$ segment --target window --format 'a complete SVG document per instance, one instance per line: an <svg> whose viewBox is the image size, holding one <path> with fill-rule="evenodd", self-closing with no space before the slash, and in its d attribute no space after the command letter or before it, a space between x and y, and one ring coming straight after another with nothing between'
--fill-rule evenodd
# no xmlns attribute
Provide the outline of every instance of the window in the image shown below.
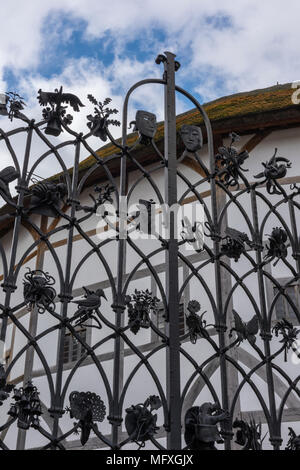
<svg viewBox="0 0 300 470"><path fill-rule="evenodd" d="M163 332L165 331L165 311L163 307L160 307L157 315L155 315L154 321L157 328ZM185 320L184 309L184 305L183 303L179 305L179 330L180 336L181 336L185 334Z"/></svg>
<svg viewBox="0 0 300 470"><path fill-rule="evenodd" d="M291 300L298 310L300 316L300 287L299 283L294 283L285 288L285 292L286 296L281 294L277 299L275 307L276 315L277 320L282 320L280 319L285 318L295 324L299 324L299 321L296 316L293 308L287 299L287 296ZM280 280L280 284L284 285L288 283L288 280ZM277 295L278 289L274 286L274 295Z"/></svg>
<svg viewBox="0 0 300 470"><path fill-rule="evenodd" d="M63 361L66 365L66 363L73 362L79 360L85 351L85 349L81 343L68 331L65 335L64 350L64 357ZM86 329L82 328L76 328L76 332L81 339L86 342L87 338Z"/></svg>

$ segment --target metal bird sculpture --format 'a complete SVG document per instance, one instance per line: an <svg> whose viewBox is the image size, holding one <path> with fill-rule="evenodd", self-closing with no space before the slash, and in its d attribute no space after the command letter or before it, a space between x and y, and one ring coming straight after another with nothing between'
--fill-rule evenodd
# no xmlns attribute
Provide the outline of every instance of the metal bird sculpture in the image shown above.
<svg viewBox="0 0 300 470"><path fill-rule="evenodd" d="M59 90L57 89L53 92L44 92L40 89L38 92L38 101L41 106L47 106L48 104L52 106L56 105L58 108L61 107L62 103L66 103L72 107L74 111L79 112L81 107L85 106L76 95L69 93L63 93L63 87L61 86Z"/></svg>
<svg viewBox="0 0 300 470"><path fill-rule="evenodd" d="M107 300L106 296L102 288L95 291L90 290L84 286L83 288L85 292L84 298L78 301L73 301L73 303L77 304L78 308L74 315L73 321L76 320L75 326L84 325L84 322L90 319L94 319L98 325L98 329L103 328L98 318L94 315L94 311L100 317L99 307L101 306L101 299L102 297Z"/></svg>
<svg viewBox="0 0 300 470"><path fill-rule="evenodd" d="M236 332L238 341L237 348L244 340L248 340L253 347L256 342L256 336L259 330L259 322L256 314L249 322L244 322L239 315L234 309L233 311L234 319L235 323L235 327L230 330L229 336L230 338L233 336L232 333L234 330Z"/></svg>

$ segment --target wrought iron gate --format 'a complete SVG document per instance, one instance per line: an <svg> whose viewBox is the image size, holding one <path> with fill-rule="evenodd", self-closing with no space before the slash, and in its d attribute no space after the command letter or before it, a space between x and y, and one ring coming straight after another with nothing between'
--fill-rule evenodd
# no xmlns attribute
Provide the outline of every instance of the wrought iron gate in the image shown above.
<svg viewBox="0 0 300 470"><path fill-rule="evenodd" d="M288 173L289 161L275 155L264 166L253 184L243 168L249 154L235 151L234 144L238 137L232 132L229 147L215 148L211 124L204 109L192 95L175 85L175 73L180 66L171 52L157 57L157 63L164 66L163 78L143 80L132 87L125 97L122 119L122 142L116 141L109 131L109 125L119 125L112 117L115 111L109 108L110 99L100 103L89 97L95 107L95 114L88 116L89 134L77 133L70 127L72 119L63 103L78 111L83 104L76 97L57 89L54 93L39 92L39 101L43 108L43 121L37 123L23 115L24 104L18 95L8 94L2 100L0 112L23 122L22 127L0 134L14 165L0 172L0 194L9 207L7 221L14 219L10 252L0 243L3 276L1 312L1 342L5 344L8 325L12 324L26 337L26 343L6 367L1 367L0 388L0 404L11 403L8 416L2 414L0 447L6 450L5 436L11 425L19 427L18 448L24 447L26 431L32 427L46 439L45 449L64 449L68 437L78 429L81 433L81 443L86 443L92 430L108 449L121 449L131 441L143 446L147 440L160 450L165 447L156 436L156 409L162 408L168 449L204 449L214 447L214 442L223 438L225 449L230 449L235 428L239 429L238 440L243 447L254 449L262 447L259 423L237 419L236 409L242 389L247 385L258 399L267 424L271 444L276 450L282 446L281 427L282 417L287 401L292 394L300 398L298 384L300 376L291 379L276 360L295 348L298 331L286 318L274 323L276 302L283 298L300 322L299 307L288 291L289 286L298 285L300 272L299 221L299 188L295 185L288 191L278 181ZM135 187L145 181L150 184L158 202L169 206L182 205L188 196L202 206L206 215L205 232L208 241L195 251L201 254L197 268L180 249L188 243L198 243L197 221L189 229L190 238L176 239L177 223L175 214L171 212L168 240L158 235L158 247L150 253L144 253L131 236L121 237L121 221L117 227L117 240L107 238L96 242L81 226L114 195L118 216L123 210L119 202L125 200L128 207ZM176 92L185 96L197 108L204 123L209 159L208 167L198 154L203 142L200 128L186 126L181 131L186 153L192 154L203 176L193 184L180 170L178 163L175 100ZM127 136L129 99L136 89L149 84L164 86L165 95L164 152L155 144L155 116L139 111L135 125L140 137L130 146ZM77 300L76 313L70 313L76 276L94 253L105 270L113 302L114 321L101 313L100 306L106 293L101 289L84 289L84 299ZM180 301L185 288L195 278L208 297L215 322L210 329L200 311L199 299L190 301L186 313L187 332L181 336L179 320ZM88 357L95 365L107 396L106 403L94 391L76 392L66 395L73 376ZM124 410L124 400L132 380L143 366L150 374L157 388L157 395L140 397L145 402ZM146 267L154 281L165 313L166 332L154 325L152 312L157 315L157 298L148 291L131 291L131 283L140 267ZM50 399L48 430L44 424L41 403L43 398L31 382L34 354L40 358L47 379ZM182 412L189 389L195 380L201 380L215 403L189 408L182 421ZM57 159L62 169L60 181L51 179L31 185L32 178L41 163L48 157ZM81 206L80 195L87 181L101 168L109 185L98 189L91 206ZM67 379L63 380L66 331L81 345L82 354L69 372ZM38 342L54 331L59 331L56 373L52 371ZM141 328L151 328L160 339L147 354L128 337L129 329L138 335ZM251 305L255 316L248 322L243 321L243 312L233 310L232 300L236 290L241 290ZM236 347L243 342L251 346L259 359L252 368L246 370L238 360ZM100 329L104 324L111 332L100 341L90 345L77 328L85 324ZM98 356L99 350L111 339L114 343L112 384ZM92 134L115 145L115 154L103 159L89 145L88 141ZM13 388L7 377L24 354L26 358L23 388ZM159 163L149 168L134 156L139 145L150 145ZM158 372L151 366L151 358L160 351L166 351L166 388L161 383ZM273 260L284 264L291 274L285 285L281 285L267 268ZM74 269L72 263L76 233L91 247ZM11 143L11 138L18 133L27 135L22 169ZM130 374L122 381L124 345L139 359ZM34 242L19 257L20 229L23 224L34 234ZM67 236L65 264L58 256L52 237L65 230ZM228 213L233 205L246 225L248 234L231 228ZM42 248L35 270L29 270L24 279L20 279L20 270L32 252ZM118 246L117 277L102 249L111 243ZM58 278L44 272L41 261L43 250L49 252L56 265ZM30 166L33 136L37 137L49 148ZM159 254L166 256L166 279L162 283L152 260ZM89 152L95 161L84 174L79 173L81 149ZM65 147L74 147L74 167L69 173L60 152ZM267 393L264 397L252 377L263 368L267 378ZM55 324L41 332L37 332L37 319L42 313L51 316ZM137 261L128 276L125 271L127 247L136 253ZM60 421L67 410L76 421L66 433L60 430ZM26 329L16 314L27 306L31 309L30 328ZM95 423L104 421L106 410L112 429L111 437L104 435ZM153 175L163 168L165 175L165 194L161 194ZM213 384L208 369L214 361L220 372L220 387ZM239 262L243 257L250 266L241 276L228 260ZM180 365L182 356L191 366L193 371L184 383ZM267 304L265 282L267 278L277 292L271 304ZM269 237L268 243L264 243L265 227L272 216L278 221ZM285 383L286 391L279 402L274 384L279 376ZM70 136L68 141L54 145L47 135L58 136L63 130ZM128 166L141 174L128 190ZM215 287L208 284L203 273L209 265L214 272ZM183 345L188 338L197 346L197 358L193 357ZM258 298L248 289L246 281L251 276L256 278ZM12 198L7 184L17 178L17 198ZM187 266L189 275L179 283L179 266ZM23 289L24 301L15 302L15 291ZM249 213L240 201L246 195L251 204ZM179 198L177 192L178 180L187 188ZM128 437L121 439L121 426L124 419ZM291 436L289 447L297 447L297 434ZM279 212L283 206L288 208L289 221ZM213 351L209 357L202 356L207 344ZM272 342L277 336L281 342L278 348L272 349ZM200 190L209 184L208 200ZM236 389L232 390L231 380L235 374ZM262 217L259 207L262 202L266 208ZM41 215L41 226L36 221L35 214ZM124 323L125 310L128 314L129 324ZM221 427L219 435L216 425L219 421ZM121 172L113 173L118 165ZM62 220L60 226L52 221ZM187 228L183 223L183 234Z"/></svg>

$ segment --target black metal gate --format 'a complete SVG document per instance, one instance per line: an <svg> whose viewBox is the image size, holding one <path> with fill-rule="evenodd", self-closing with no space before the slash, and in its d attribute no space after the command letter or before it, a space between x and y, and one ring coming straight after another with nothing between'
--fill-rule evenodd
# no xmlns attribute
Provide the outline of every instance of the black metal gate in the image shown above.
<svg viewBox="0 0 300 470"><path fill-rule="evenodd" d="M232 132L230 146L215 148L211 124L202 106L186 91L175 85L175 73L180 66L171 52L157 57L157 63L164 66L163 78L143 80L132 87L125 97L122 119L122 142L115 141L109 131L109 125L119 125L112 117L115 111L109 108L110 99L100 103L89 97L95 107L95 114L88 116L89 134L73 132L70 126L72 119L63 103L78 111L83 104L76 97L57 89L54 93L38 92L44 119L39 124L23 115L24 104L19 96L10 94L3 97L0 112L23 122L22 127L0 134L14 165L0 172L0 192L8 207L5 217L8 225L13 221L10 252L0 243L3 275L1 313L1 342L5 344L8 325L13 324L26 337L26 343L6 367L2 366L0 381L0 404L11 403L8 415L2 415L0 448L7 449L5 438L9 427L17 425L19 429L18 448L24 447L26 432L32 428L47 440L46 449L65 449L68 436L79 429L82 445L87 442L92 430L107 448L120 449L131 441L142 447L149 441L159 449L165 448L156 435L156 409L162 408L168 449L199 449L214 448L215 442L223 440L225 448L230 450L236 428L240 448L260 449L262 444L261 423L237 418L236 410L243 388L248 385L259 401L268 429L271 444L276 450L282 446L281 424L285 405L292 394L300 398L298 384L300 376L292 379L276 360L296 348L298 331L286 317L274 323L276 303L283 299L300 322L299 306L287 288L299 284L300 262L299 233L299 189L295 184L289 191L278 182L288 172L289 162L275 154L264 166L253 184L246 176L244 166L249 154L235 151L234 143L239 137ZM130 235L120 237L122 221L115 227L118 233L117 240L104 239L97 243L81 226L113 196L119 217L122 210L120 200L129 202L135 187L144 181L149 182L160 205L182 205L188 196L203 207L206 219L204 231L208 242L196 249L200 257L197 268L181 249L186 244L199 242L201 235L197 221L188 228L183 222L181 241L176 235L178 229L175 213L171 212L168 239L158 236L158 247L151 253L144 253ZM139 112L135 125L140 137L130 146L127 139L129 98L136 89L149 84L164 86L165 95L164 152L154 142L155 118L149 113ZM207 166L197 151L203 146L200 127L186 126L181 131L186 153L192 154L202 174L198 182L191 182L178 168L175 92L185 95L197 109L204 123L209 158ZM113 302L114 321L101 313L100 306L105 294L102 289L85 289L74 314L70 315L75 279L81 268L94 253L105 270ZM88 357L95 365L107 394L106 403L94 392L66 394L73 375ZM192 279L196 279L208 298L214 321L209 327L200 311L199 299L191 300L185 312L187 331L181 335L179 310L182 294ZM147 368L157 388L157 395L143 397L146 401L124 410L124 399L130 383L142 367ZM42 397L32 382L33 355L39 356L48 382L50 423L47 430L43 420ZM49 157L56 158L62 169L61 178L30 184L39 164ZM109 185L98 189L91 206L81 206L80 195L87 181L101 169ZM202 381L215 403L199 403L182 414L189 389L196 379ZM57 367L54 375L38 342L54 331L59 331ZM156 285L159 299L148 291L131 292L131 282L140 267L147 268ZM141 328L151 328L160 339L149 353L145 353L130 340L128 331L138 334ZM70 370L67 379L63 380L66 333L70 334L81 348L81 355ZM101 346L111 339L114 343L112 384L97 356ZM88 139L93 135L105 141L107 136L116 149L116 154L103 159L89 146ZM90 344L81 336L79 326L86 325L100 329L104 324L111 333L96 344ZM243 321L243 311L234 311L232 300L236 290L241 290L251 304L254 314L248 322ZM24 354L26 358L23 388L14 388L7 379L17 362ZM238 346L243 342L253 349L258 358L254 366L246 370L238 360ZM158 372L151 365L150 358L163 349L166 353L166 388L161 383ZM135 157L135 149L148 144L156 155L157 165L149 168ZM74 268L72 264L75 237L79 235L91 249ZM18 133L27 135L22 169L11 143L11 138ZM283 263L290 275L285 285L280 284L267 268L273 261ZM52 237L63 231L67 233L66 260L63 265L57 254ZM139 359L129 376L121 381L125 346ZM31 246L19 257L20 231L22 225L28 226L35 239ZM49 149L29 167L33 136L38 137ZM57 267L58 279L38 267L45 250L49 252ZM102 249L110 243L118 248L118 262L116 278ZM20 279L20 269L34 250L41 250L35 270L29 270L24 279ZM248 234L230 227L229 211L233 205L246 225ZM163 284L151 260L160 253L166 256L166 276ZM74 147L74 167L69 172L59 152L66 147ZM84 174L79 173L81 149L89 152L95 161ZM44 313L55 319L55 325L37 333L37 318ZM157 313L158 300L162 303L167 329L163 332L152 320ZM262 394L252 377L261 370L265 371L267 382L266 395ZM136 253L137 262L130 274L126 275L126 251L128 247ZM31 308L30 328L26 329L16 314L25 307ZM67 411L76 423L66 432L60 432L60 421ZM166 193L162 195L153 175L164 167ZM95 423L104 421L106 410L112 429L111 436L104 435ZM215 386L208 371L212 362L217 363L220 376L219 386ZM192 367L194 372L184 380L180 365L182 356ZM246 259L249 267L241 276L228 260L236 262ZM47 135L58 136L63 130L69 134L68 141L54 145ZM278 377L286 383L286 391L278 402L275 383ZM273 216L278 221L265 244L265 226ZM129 167L141 174L128 190L127 178ZM266 279L277 292L270 306L267 302ZM207 283L203 273L209 265L214 272L214 288ZM197 346L197 359L183 346L188 338ZM247 286L249 276L255 279L258 295L257 299ZM11 195L7 184L18 178L16 199ZM179 266L187 266L189 275L179 284ZM24 301L19 303L14 300L16 289L24 289ZM291 432L289 448L297 448L297 436ZM178 197L178 180L185 185L186 190ZM208 358L202 355L207 345L213 352ZM246 210L241 202L247 195L250 211ZM123 420L128 436L123 439L121 429ZM200 190L209 184L208 199ZM281 207L287 207L289 217L283 217ZM277 337L281 341L275 349L271 346ZM129 319L128 325L123 322L125 310ZM36 222L36 214L41 215L41 225ZM47 221L62 220L47 227ZM262 216L259 208L263 202L265 209ZM234 376L236 388L231 387Z"/></svg>

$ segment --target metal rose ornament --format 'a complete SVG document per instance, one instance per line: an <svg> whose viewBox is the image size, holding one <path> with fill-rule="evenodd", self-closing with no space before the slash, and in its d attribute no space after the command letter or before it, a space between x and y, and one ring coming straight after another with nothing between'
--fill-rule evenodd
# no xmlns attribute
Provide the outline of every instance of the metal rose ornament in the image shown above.
<svg viewBox="0 0 300 470"><path fill-rule="evenodd" d="M70 407L66 410L70 412L70 417L79 420L79 427L81 430L81 435L80 440L82 445L85 445L89 438L91 430L96 426L95 422L103 422L106 414L106 408L100 396L94 393L90 392L84 392L72 391L69 397Z"/></svg>
<svg viewBox="0 0 300 470"><path fill-rule="evenodd" d="M203 147L203 137L202 132L200 127L192 125L183 125L180 130L180 135L184 144L186 149L190 152L195 152L199 150Z"/></svg>
<svg viewBox="0 0 300 470"><path fill-rule="evenodd" d="M143 404L133 405L129 408L126 409L125 426L127 432L131 441L137 443L140 449L145 446L145 442L152 439L159 428L156 426L157 420L157 415L152 413L154 410L158 410L162 405L161 401L159 397L153 395L148 398Z"/></svg>
<svg viewBox="0 0 300 470"><path fill-rule="evenodd" d="M229 412L221 410L217 404L205 403L199 407L193 407L188 410L185 416L185 432L184 437L188 449L193 450L217 450L214 443L224 443L219 430L217 424L229 420Z"/></svg>
<svg viewBox="0 0 300 470"><path fill-rule="evenodd" d="M272 231L271 235L269 235L269 245L267 245L267 253L264 258L268 261L272 260L274 258L278 258L274 265L275 267L279 261L285 259L288 254L287 242L288 238L286 231L279 227L275 227Z"/></svg>
<svg viewBox="0 0 300 470"><path fill-rule="evenodd" d="M54 301L56 294L56 290L52 287L55 283L55 279L47 273L46 273L41 270L33 270L31 271L28 267L29 271L24 275L25 279L23 282L23 291L24 299L29 309L32 310L35 306L39 313L43 314L46 310L49 311L53 311L55 306Z"/></svg>

